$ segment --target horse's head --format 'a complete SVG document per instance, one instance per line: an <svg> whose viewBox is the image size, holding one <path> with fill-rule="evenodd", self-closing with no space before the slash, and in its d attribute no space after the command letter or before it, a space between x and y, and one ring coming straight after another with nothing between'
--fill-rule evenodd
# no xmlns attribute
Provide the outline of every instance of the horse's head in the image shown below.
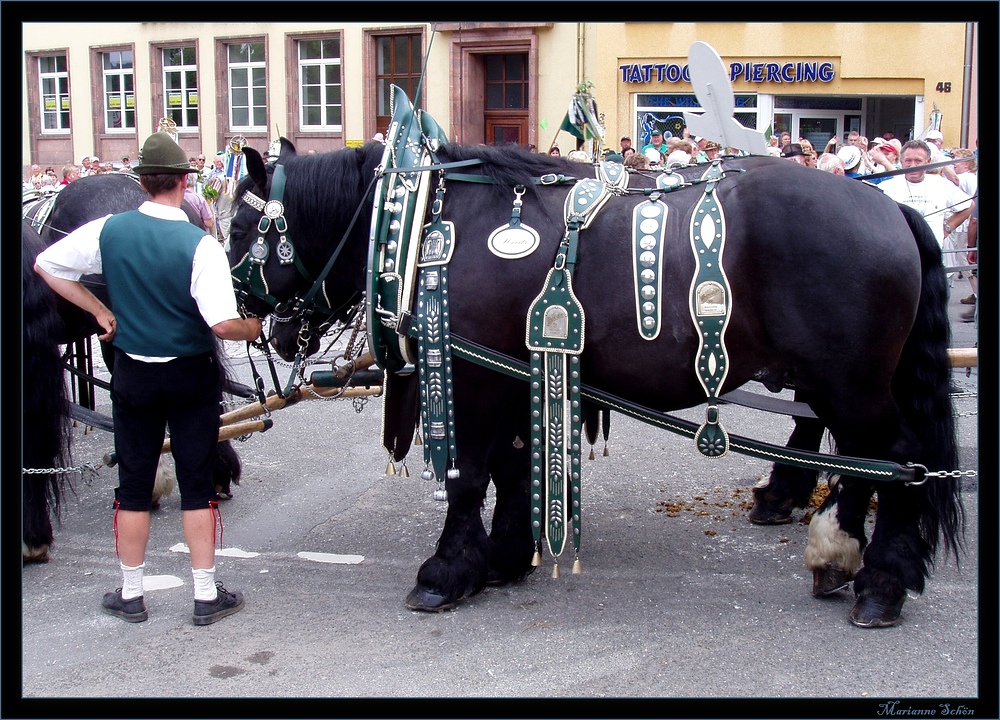
<svg viewBox="0 0 1000 720"><path fill-rule="evenodd" d="M348 237L344 235L351 215L364 200L362 196L359 151L348 149L311 156L298 156L292 143L282 137L278 161L266 164L259 153L251 148L243 149L247 174L235 190L235 209L230 228L230 266L243 311L261 317L272 315L271 343L283 358L290 359L300 352L309 355L317 352L323 332L334 322L344 320L357 302L364 280L363 273L370 208ZM343 240L346 246L334 266L327 271L328 262ZM367 172L372 173L380 155L369 152L375 158Z"/></svg>

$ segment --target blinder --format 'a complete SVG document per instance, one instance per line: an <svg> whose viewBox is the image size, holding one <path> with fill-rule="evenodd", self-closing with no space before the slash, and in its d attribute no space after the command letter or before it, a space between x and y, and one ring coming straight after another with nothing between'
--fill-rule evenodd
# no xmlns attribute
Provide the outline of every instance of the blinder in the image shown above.
<svg viewBox="0 0 1000 720"><path fill-rule="evenodd" d="M350 306L351 302L340 308L332 308L325 290L325 277L314 279L301 261L290 238L283 200L283 196L286 177L283 165L279 163L274 169L268 199L264 200L248 189L240 196L243 202L261 213L257 226L258 236L250 246L247 253L231 271L241 304L245 308L245 298L253 297L265 303L271 313L283 315L290 309L292 314L281 319L285 322L315 314L325 319L319 325L329 325L339 312ZM264 269L271 255L271 247L267 239L273 228L279 235L274 250L280 265L293 265L311 289L304 295L296 294L286 304L270 294L267 280L264 275ZM310 302L305 302L304 297L310 297Z"/></svg>

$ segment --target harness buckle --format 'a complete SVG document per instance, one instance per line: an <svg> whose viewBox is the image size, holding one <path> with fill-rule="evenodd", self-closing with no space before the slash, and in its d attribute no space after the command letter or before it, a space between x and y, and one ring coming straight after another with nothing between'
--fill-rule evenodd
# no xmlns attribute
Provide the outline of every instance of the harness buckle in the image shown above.
<svg viewBox="0 0 1000 720"><path fill-rule="evenodd" d="M539 177L539 184L544 185L552 185L557 184L560 180L560 175L553 173L548 173Z"/></svg>

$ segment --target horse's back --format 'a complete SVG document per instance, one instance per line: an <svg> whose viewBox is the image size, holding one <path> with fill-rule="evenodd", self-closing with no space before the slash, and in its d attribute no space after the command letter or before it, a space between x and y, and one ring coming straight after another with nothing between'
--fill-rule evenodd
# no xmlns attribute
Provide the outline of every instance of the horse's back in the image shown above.
<svg viewBox="0 0 1000 720"><path fill-rule="evenodd" d="M51 244L73 230L92 220L111 214L116 214L135 209L149 197L133 177L122 174L107 174L81 178L65 186L59 193L45 228L40 234L47 245Z"/></svg>
<svg viewBox="0 0 1000 720"><path fill-rule="evenodd" d="M838 371L835 361L860 372L865 363L875 361L890 369L895 364L914 318L921 287L920 258L911 232L897 204L872 186L777 159L749 158L723 163L724 175L716 184L698 183L653 198L631 195L610 198L586 229L580 231L572 286L584 309L586 320L584 363L590 381L618 388L626 398L654 399L658 407L676 409L705 399L694 368L701 334L691 309L697 254L704 244L699 206L707 191L716 193L724 220L716 229L732 308L725 335L732 366L726 389L763 377L780 384L792 378L822 384ZM523 330L504 332L502 323L481 324L483 308L496 317L523 323L528 304L542 289L546 269L553 265L556 244L564 234L563 191L541 196L541 207L526 203L520 219L543 233L542 244L531 256L513 261L492 257L481 240L474 251L456 250L453 291L471 296L453 302L454 327L489 345L504 344L508 352L523 357ZM658 282L659 334L650 341L641 334L640 267L634 251L633 225L641 220L641 205L653 201L667 209ZM469 202L469 218L459 232L460 240L485 233L509 219L510 210ZM705 169L688 169L688 178ZM815 362L818 354L831 360Z"/></svg>

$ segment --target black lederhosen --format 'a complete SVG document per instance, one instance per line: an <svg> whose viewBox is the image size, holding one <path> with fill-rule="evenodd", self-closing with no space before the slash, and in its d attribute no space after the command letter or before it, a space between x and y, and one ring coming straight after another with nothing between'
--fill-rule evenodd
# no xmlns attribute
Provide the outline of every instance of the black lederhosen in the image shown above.
<svg viewBox="0 0 1000 720"><path fill-rule="evenodd" d="M209 501L215 499L213 472L217 451L221 394L219 366L212 352L158 363L135 360L116 347L111 392L115 430L115 449L119 471L119 488L117 494L120 510L149 511L156 472L167 427L170 431L171 449L175 465L182 510L209 508Z"/></svg>

